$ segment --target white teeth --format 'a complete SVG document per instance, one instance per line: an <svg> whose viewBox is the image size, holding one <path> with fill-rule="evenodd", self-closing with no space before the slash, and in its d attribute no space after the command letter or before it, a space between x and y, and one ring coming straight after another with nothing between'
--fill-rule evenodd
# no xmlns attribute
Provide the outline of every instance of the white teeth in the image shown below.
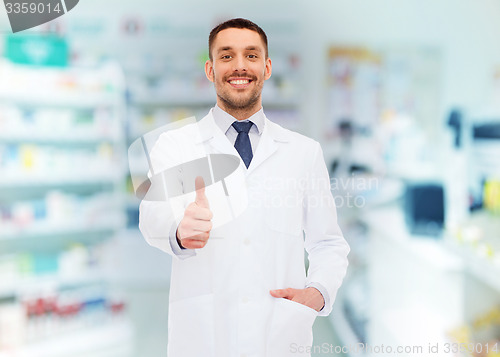
<svg viewBox="0 0 500 357"><path fill-rule="evenodd" d="M240 84L245 84L249 83L249 80L234 80L230 81L231 84L242 85Z"/></svg>

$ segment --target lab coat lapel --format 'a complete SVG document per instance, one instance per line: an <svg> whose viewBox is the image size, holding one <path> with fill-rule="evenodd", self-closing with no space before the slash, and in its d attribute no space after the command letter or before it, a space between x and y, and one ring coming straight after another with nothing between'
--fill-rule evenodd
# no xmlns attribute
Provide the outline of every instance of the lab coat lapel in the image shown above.
<svg viewBox="0 0 500 357"><path fill-rule="evenodd" d="M213 149L206 153L222 153L231 154L239 157L238 153L234 147L230 142L222 131L218 127L215 122L212 113L211 109L210 112L202 119L198 122L198 126L200 134L201 142L209 148Z"/></svg>
<svg viewBox="0 0 500 357"><path fill-rule="evenodd" d="M265 123L263 131L257 149L254 153L253 158L249 166L247 174L249 174L252 172L260 165L277 151L279 147L279 143L288 141L288 138L284 135L283 129L278 126L274 123L269 120L265 116Z"/></svg>

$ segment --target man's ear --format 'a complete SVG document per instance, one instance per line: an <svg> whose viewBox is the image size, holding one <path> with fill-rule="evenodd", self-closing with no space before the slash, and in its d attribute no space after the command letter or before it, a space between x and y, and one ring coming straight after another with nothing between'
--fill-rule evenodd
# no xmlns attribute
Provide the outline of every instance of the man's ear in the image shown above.
<svg viewBox="0 0 500 357"><path fill-rule="evenodd" d="M211 60L207 60L205 64L205 69L206 77L212 82L214 82L214 78L213 63Z"/></svg>
<svg viewBox="0 0 500 357"><path fill-rule="evenodd" d="M270 78L272 73L272 65L271 60L270 58L266 58L265 63L265 68L264 79L266 80Z"/></svg>

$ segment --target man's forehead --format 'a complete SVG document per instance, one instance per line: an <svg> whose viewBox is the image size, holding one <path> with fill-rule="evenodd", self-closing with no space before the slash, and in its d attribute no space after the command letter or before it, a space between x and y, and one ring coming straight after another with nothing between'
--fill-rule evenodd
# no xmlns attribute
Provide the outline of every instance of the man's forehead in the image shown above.
<svg viewBox="0 0 500 357"><path fill-rule="evenodd" d="M264 44L259 34L255 31L249 29L229 28L230 29L225 29L219 32L216 37L214 42L217 52L225 49L246 49L263 50Z"/></svg>

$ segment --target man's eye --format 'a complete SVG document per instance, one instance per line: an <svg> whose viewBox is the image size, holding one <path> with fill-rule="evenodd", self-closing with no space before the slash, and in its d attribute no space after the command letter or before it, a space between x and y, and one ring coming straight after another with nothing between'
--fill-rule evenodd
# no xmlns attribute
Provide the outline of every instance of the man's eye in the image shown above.
<svg viewBox="0 0 500 357"><path fill-rule="evenodd" d="M225 55L220 58L222 59L229 59L232 57L229 55Z"/></svg>
<svg viewBox="0 0 500 357"><path fill-rule="evenodd" d="M252 54L247 56L250 58L254 58L253 59L257 58L257 55Z"/></svg>

